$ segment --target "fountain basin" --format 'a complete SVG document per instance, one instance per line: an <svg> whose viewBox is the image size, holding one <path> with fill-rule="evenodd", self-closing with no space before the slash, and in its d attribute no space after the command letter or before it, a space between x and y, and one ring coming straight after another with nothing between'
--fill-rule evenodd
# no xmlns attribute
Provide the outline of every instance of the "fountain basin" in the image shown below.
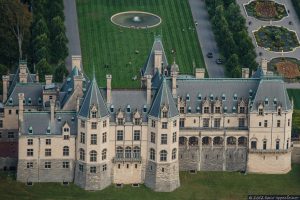
<svg viewBox="0 0 300 200"><path fill-rule="evenodd" d="M152 28L157 26L162 22L161 18L157 15L148 12L136 11L128 11L126 12L117 13L111 17L111 22L115 24L116 25L127 28Z"/></svg>

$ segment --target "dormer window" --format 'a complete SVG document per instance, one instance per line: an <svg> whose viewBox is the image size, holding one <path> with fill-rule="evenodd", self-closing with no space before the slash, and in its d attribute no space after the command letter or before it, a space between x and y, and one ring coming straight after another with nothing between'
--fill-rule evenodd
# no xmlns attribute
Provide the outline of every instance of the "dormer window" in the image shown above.
<svg viewBox="0 0 300 200"><path fill-rule="evenodd" d="M215 113L220 113L220 107L218 106L219 107L215 107Z"/></svg>
<svg viewBox="0 0 300 200"><path fill-rule="evenodd" d="M263 115L263 109L261 108L258 109L258 114L261 115Z"/></svg>
<svg viewBox="0 0 300 200"><path fill-rule="evenodd" d="M59 123L60 121L61 123L61 119L62 119L60 115L57 119Z"/></svg>
<svg viewBox="0 0 300 200"><path fill-rule="evenodd" d="M188 109L188 113L191 113L191 106L189 106Z"/></svg>
<svg viewBox="0 0 300 200"><path fill-rule="evenodd" d="M237 94L234 94L233 100L236 101L237 101Z"/></svg>
<svg viewBox="0 0 300 200"><path fill-rule="evenodd" d="M141 118L135 118L134 121L135 126L136 125L140 125L141 120L139 119Z"/></svg>
<svg viewBox="0 0 300 200"><path fill-rule="evenodd" d="M32 103L32 102L31 98L28 98L28 105L31 105Z"/></svg>
<svg viewBox="0 0 300 200"><path fill-rule="evenodd" d="M147 107L148 106L144 105L143 110L144 113L148 112L147 111Z"/></svg>
<svg viewBox="0 0 300 200"><path fill-rule="evenodd" d="M92 118L96 118L97 116L97 112L96 111L92 111L91 114Z"/></svg>
<svg viewBox="0 0 300 200"><path fill-rule="evenodd" d="M168 116L168 112L167 111L163 111L163 118L167 118Z"/></svg>
<svg viewBox="0 0 300 200"><path fill-rule="evenodd" d="M114 111L114 105L111 105L110 108L110 112L113 113Z"/></svg>
<svg viewBox="0 0 300 200"><path fill-rule="evenodd" d="M24 106L26 104L26 100L24 98L23 102Z"/></svg>
<svg viewBox="0 0 300 200"><path fill-rule="evenodd" d="M275 105L277 105L277 98L274 98L273 103Z"/></svg>
<svg viewBox="0 0 300 200"><path fill-rule="evenodd" d="M200 112L200 107L199 106L196 108L197 112Z"/></svg>
<svg viewBox="0 0 300 200"><path fill-rule="evenodd" d="M227 112L227 106L224 107L224 112Z"/></svg>
<svg viewBox="0 0 300 200"><path fill-rule="evenodd" d="M225 94L222 94L222 101L225 101L226 99L226 98Z"/></svg>
<svg viewBox="0 0 300 200"><path fill-rule="evenodd" d="M279 108L277 109L277 113L280 117L282 112L281 108Z"/></svg>
<svg viewBox="0 0 300 200"><path fill-rule="evenodd" d="M12 105L13 103L13 99L11 97L9 100L9 105Z"/></svg>
<svg viewBox="0 0 300 200"><path fill-rule="evenodd" d="M252 97L253 96L253 92L251 88L249 91L249 97Z"/></svg>
<svg viewBox="0 0 300 200"><path fill-rule="evenodd" d="M245 107L241 106L239 109L239 113L243 113L241 114L245 113Z"/></svg>
<svg viewBox="0 0 300 200"><path fill-rule="evenodd" d="M267 105L269 104L269 102L268 98L265 98L264 104Z"/></svg>
<svg viewBox="0 0 300 200"><path fill-rule="evenodd" d="M186 101L190 101L190 95L188 93L186 96Z"/></svg>
<svg viewBox="0 0 300 200"><path fill-rule="evenodd" d="M71 119L72 123L73 122L75 121L75 117L73 116Z"/></svg>
<svg viewBox="0 0 300 200"><path fill-rule="evenodd" d="M213 100L214 97L212 93L210 96L210 100Z"/></svg>
<svg viewBox="0 0 300 200"><path fill-rule="evenodd" d="M201 101L202 99L202 97L200 93L198 95L198 101Z"/></svg>
<svg viewBox="0 0 300 200"><path fill-rule="evenodd" d="M233 106L232 111L235 112L236 112L236 108L237 107Z"/></svg>
<svg viewBox="0 0 300 200"><path fill-rule="evenodd" d="M28 130L30 135L31 134L33 133L33 129L31 125Z"/></svg>
<svg viewBox="0 0 300 200"><path fill-rule="evenodd" d="M204 107L204 113L209 113L209 107Z"/></svg>
<svg viewBox="0 0 300 200"><path fill-rule="evenodd" d="M42 100L40 96L38 99L38 104L41 105L42 104Z"/></svg>
<svg viewBox="0 0 300 200"><path fill-rule="evenodd" d="M64 133L68 133L69 132L69 128L64 128Z"/></svg>
<svg viewBox="0 0 300 200"><path fill-rule="evenodd" d="M128 114L129 113L131 112L131 108L130 105L128 105L126 110Z"/></svg>
<svg viewBox="0 0 300 200"><path fill-rule="evenodd" d="M50 134L50 126L48 126L46 134Z"/></svg>
<svg viewBox="0 0 300 200"><path fill-rule="evenodd" d="M123 118L117 118L117 124L119 125L123 125L124 121L123 123Z"/></svg>

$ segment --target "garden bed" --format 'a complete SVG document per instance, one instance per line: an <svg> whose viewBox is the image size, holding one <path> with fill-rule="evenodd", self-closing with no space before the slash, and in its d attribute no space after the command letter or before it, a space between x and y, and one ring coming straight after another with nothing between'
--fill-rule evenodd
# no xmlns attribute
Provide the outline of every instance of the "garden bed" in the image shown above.
<svg viewBox="0 0 300 200"><path fill-rule="evenodd" d="M287 28L275 26L264 26L266 27L261 27L259 30L254 32L255 38L258 46L262 47L270 51L279 52L288 52L293 50L294 48L299 47L299 42L296 33L293 31L288 30Z"/></svg>
<svg viewBox="0 0 300 200"><path fill-rule="evenodd" d="M272 71L281 75L285 78L290 79L295 79L299 77L300 77L300 70L299 72L300 65L300 61L294 58L281 57L279 58L275 58L271 60L268 64L268 71Z"/></svg>
<svg viewBox="0 0 300 200"><path fill-rule="evenodd" d="M245 9L246 9L248 15L264 21L268 21L273 20L271 21L276 21L280 20L288 15L284 5L277 3L273 1L259 0L255 0L250 3L245 5Z"/></svg>

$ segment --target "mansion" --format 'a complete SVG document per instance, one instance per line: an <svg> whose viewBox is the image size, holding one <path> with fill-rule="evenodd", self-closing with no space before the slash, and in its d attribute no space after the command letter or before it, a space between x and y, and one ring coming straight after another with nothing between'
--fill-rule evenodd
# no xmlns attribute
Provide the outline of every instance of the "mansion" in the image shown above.
<svg viewBox="0 0 300 200"><path fill-rule="evenodd" d="M243 69L242 78L205 78L205 69L197 68L194 76L179 74L179 67L176 63L168 64L161 38L156 38L145 64L141 70L141 89L112 89L111 84L113 77L106 74L106 88L99 88L95 78L89 79L84 73L80 56L72 56L72 70L62 83L54 83L51 75L46 75L45 82L39 82L39 74L31 74L25 62L21 61L16 73L3 76L3 103L0 109L0 169L17 169L17 180L29 184L36 182L59 182L64 183L73 182L80 187L87 190L101 190L112 184L144 184L155 191L170 192L180 187L179 171L240 171L277 174L290 172L291 168L291 132L293 105L288 96L283 79L268 75L261 67L251 77L248 69Z"/></svg>

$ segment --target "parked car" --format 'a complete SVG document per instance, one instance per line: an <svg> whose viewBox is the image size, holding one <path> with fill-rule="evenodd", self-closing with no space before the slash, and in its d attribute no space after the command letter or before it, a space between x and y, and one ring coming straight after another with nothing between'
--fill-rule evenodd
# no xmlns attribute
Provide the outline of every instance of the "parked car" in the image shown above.
<svg viewBox="0 0 300 200"><path fill-rule="evenodd" d="M213 58L213 54L214 53L210 52L208 53L207 54L208 59L209 58Z"/></svg>
<svg viewBox="0 0 300 200"><path fill-rule="evenodd" d="M216 64L223 64L223 60L219 58L217 59L216 60Z"/></svg>

